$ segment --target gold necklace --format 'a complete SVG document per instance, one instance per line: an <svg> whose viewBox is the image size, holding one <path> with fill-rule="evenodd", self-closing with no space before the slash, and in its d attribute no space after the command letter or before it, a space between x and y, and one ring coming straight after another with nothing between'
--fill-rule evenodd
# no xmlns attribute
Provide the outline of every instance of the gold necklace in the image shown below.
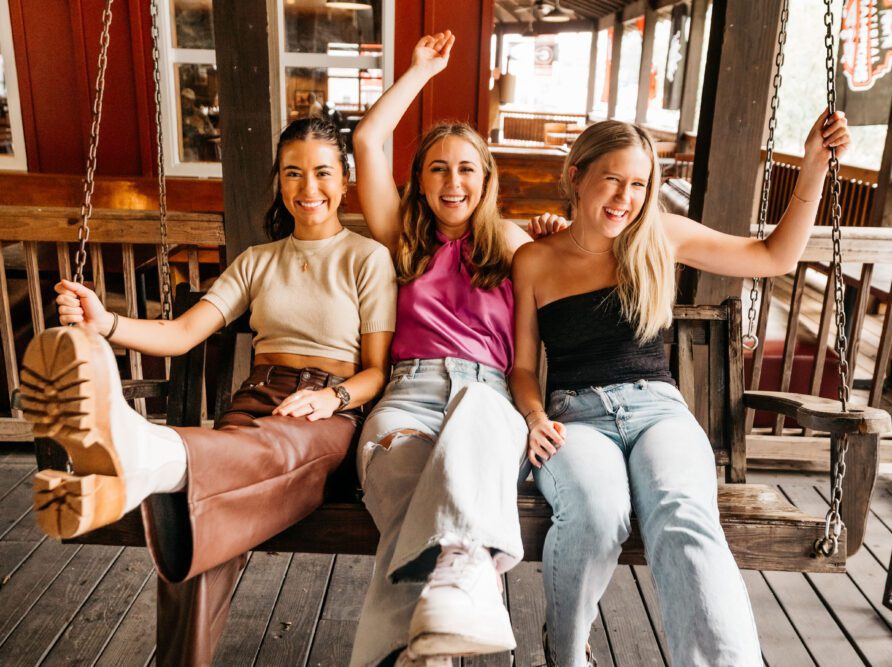
<svg viewBox="0 0 892 667"><path fill-rule="evenodd" d="M571 225L567 230L572 241L579 249L588 254L595 255L601 255L606 254L612 251L612 247L611 247L604 251L593 251L589 250L582 245L575 238L573 234L573 226Z"/></svg>
<svg viewBox="0 0 892 667"><path fill-rule="evenodd" d="M335 238L344 228L342 227L336 234L325 239L321 239L322 243L311 252L309 252L305 249L298 246L297 250L299 251L303 262L301 268L301 272L306 272L310 269L309 260L330 247L335 240ZM305 241L296 237L292 233L292 238L299 242L300 241Z"/></svg>

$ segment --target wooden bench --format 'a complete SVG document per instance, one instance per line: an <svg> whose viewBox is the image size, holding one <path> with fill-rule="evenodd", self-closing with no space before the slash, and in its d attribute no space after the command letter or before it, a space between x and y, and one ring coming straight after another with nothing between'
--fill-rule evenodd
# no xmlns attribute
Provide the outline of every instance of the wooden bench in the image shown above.
<svg viewBox="0 0 892 667"><path fill-rule="evenodd" d="M42 332L46 325L45 306L51 305L54 294L49 287L61 277L71 278L81 212L76 208L48 207L0 206L0 351L3 357L7 396L10 400L18 385L18 353L32 336ZM140 309L141 276L160 287L159 267L160 235L157 211L96 209L90 222L91 230L85 276L93 285L101 300L106 304L110 279L122 276L123 299L116 293L115 309L125 316L136 316ZM197 290L200 284L200 265L211 262L216 276L219 266L219 249L225 244L222 215L169 212L168 221L172 264L176 267L182 258L182 279ZM0 417L0 441L28 441L32 439L31 428L13 408L9 417ZM128 376L136 381L143 377L142 357L138 352L128 351ZM145 414L144 401L139 400L135 406Z"/></svg>
<svg viewBox="0 0 892 667"><path fill-rule="evenodd" d="M695 411L695 384L707 384L704 427L714 448L716 464L723 476L718 498L724 531L739 565L743 568L827 572L843 572L846 556L855 552L862 543L870 495L876 474L878 433L890 428L889 414L879 410L841 414L836 403L804 397L743 390L740 300L731 298L720 306L676 306L674 324L666 333L672 369L683 395ZM835 433L852 432L847 462L849 472L844 480L842 514L846 524L838 554L826 559L816 559L811 556L813 542L824 533L824 517L814 517L799 511L770 486L746 484L745 405L782 412L814 427ZM257 547L261 550L323 553L374 554L378 537L374 524L359 500L354 480L330 489L328 502L296 525ZM177 425L199 425L206 344L172 361L170 386L155 384L132 384L124 390L128 398L151 395L169 396L168 424ZM541 560L543 539L550 526L551 509L529 482L520 488L519 507L526 560ZM209 411L217 415L225 408L232 376L236 334L245 330L244 318L219 333L222 354L214 370L219 390ZM87 534L77 542L137 546L145 544L139 512L133 512L116 524ZM35 442L39 468L64 468L67 463L66 452L50 440ZM644 550L633 519L633 534L623 547L622 563L644 563ZM709 361L707 378L694 376L694 348L703 348ZM181 285L176 298L178 313L194 304L200 296ZM344 470L354 469L353 455L348 455Z"/></svg>

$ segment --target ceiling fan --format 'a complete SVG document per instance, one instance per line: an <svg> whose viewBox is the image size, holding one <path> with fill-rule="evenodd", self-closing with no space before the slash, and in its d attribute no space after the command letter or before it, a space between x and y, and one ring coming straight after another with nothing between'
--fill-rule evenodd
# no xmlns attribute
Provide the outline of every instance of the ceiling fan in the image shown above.
<svg viewBox="0 0 892 667"><path fill-rule="evenodd" d="M525 21L566 22L571 19L570 13L563 9L560 4L560 0L531 0L530 7L521 7L516 10L518 17Z"/></svg>

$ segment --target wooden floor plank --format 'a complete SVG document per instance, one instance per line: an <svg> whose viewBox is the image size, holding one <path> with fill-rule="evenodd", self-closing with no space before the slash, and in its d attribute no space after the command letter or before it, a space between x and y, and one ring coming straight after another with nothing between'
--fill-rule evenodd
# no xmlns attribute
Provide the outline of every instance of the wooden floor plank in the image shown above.
<svg viewBox="0 0 892 667"><path fill-rule="evenodd" d="M5 465L0 465L0 503L11 490L24 481L29 480L36 470L36 466L32 464L9 464Z"/></svg>
<svg viewBox="0 0 892 667"><path fill-rule="evenodd" d="M34 550L38 547L40 543L11 541L0 541L0 591L9 580L13 574L27 559Z"/></svg>
<svg viewBox="0 0 892 667"><path fill-rule="evenodd" d="M0 502L0 540L4 537L18 522L30 512L33 502L32 484L29 476L22 479Z"/></svg>
<svg viewBox="0 0 892 667"><path fill-rule="evenodd" d="M834 667L864 664L834 619L830 615L804 575L790 572L765 572L764 576L775 596L779 601L802 639L815 662L822 667Z"/></svg>
<svg viewBox="0 0 892 667"><path fill-rule="evenodd" d="M652 575L648 566L633 566L632 570L636 580L653 628L657 639L664 657L668 661L669 651L665 636L662 620L660 607Z"/></svg>
<svg viewBox="0 0 892 667"><path fill-rule="evenodd" d="M334 561L334 556L319 554L294 554L259 652L257 665L304 665L308 658L312 639L321 610Z"/></svg>
<svg viewBox="0 0 892 667"><path fill-rule="evenodd" d="M145 665L154 654L156 634L156 614L157 576L150 575L131 606L127 611L110 640L103 650L94 667L118 667L124 665Z"/></svg>
<svg viewBox="0 0 892 667"><path fill-rule="evenodd" d="M655 665L664 665L665 663L642 601L630 567L620 565L615 571L610 584L601 600L600 606L613 655L616 667Z"/></svg>
<svg viewBox="0 0 892 667"><path fill-rule="evenodd" d="M113 547L89 545L80 549L0 647L0 663L11 666L16 665L29 666L38 664L66 628L72 619L123 551L123 547Z"/></svg>
<svg viewBox="0 0 892 667"><path fill-rule="evenodd" d="M319 621L307 665L311 667L331 667L337 665L349 665L351 653L357 622L350 620L333 620L323 619Z"/></svg>
<svg viewBox="0 0 892 667"><path fill-rule="evenodd" d="M544 665L545 658L541 638L541 632L545 619L545 601L542 583L541 562L521 562L507 573L507 596L514 635L516 639L515 662L516 667L531 667Z"/></svg>
<svg viewBox="0 0 892 667"><path fill-rule="evenodd" d="M144 548L127 548L116 561L57 641L41 664L46 667L76 664L90 664L96 659L115 632L121 621L153 572L152 562Z"/></svg>
<svg viewBox="0 0 892 667"><path fill-rule="evenodd" d="M760 572L743 569L742 573L753 609L763 658L768 667L810 667L815 664L805 647L799 639L793 626Z"/></svg>
<svg viewBox="0 0 892 667"><path fill-rule="evenodd" d="M81 548L74 545L64 545L52 540L46 540L30 555L23 565L16 570L0 590L2 601L0 605L0 646L4 642L15 627L36 603L53 581Z"/></svg>
<svg viewBox="0 0 892 667"><path fill-rule="evenodd" d="M307 665L344 665L348 664L363 602L371 577L375 559L370 556L336 555L326 597L311 649Z"/></svg>
<svg viewBox="0 0 892 667"><path fill-rule="evenodd" d="M291 559L291 554L272 552L254 552L241 577L233 598L228 621L214 658L214 665L253 665L266 631Z"/></svg>

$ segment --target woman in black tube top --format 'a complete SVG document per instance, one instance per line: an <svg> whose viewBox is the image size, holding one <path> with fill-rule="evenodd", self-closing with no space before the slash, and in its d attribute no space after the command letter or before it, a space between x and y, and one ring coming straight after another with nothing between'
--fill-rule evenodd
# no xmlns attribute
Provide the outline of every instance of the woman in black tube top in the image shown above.
<svg viewBox="0 0 892 667"><path fill-rule="evenodd" d="M640 127L610 120L590 126L575 143L564 164L563 179L576 219L569 229L519 249L514 260L516 360L510 388L529 427L528 455L537 485L553 509L553 524L545 541L543 569L547 607L546 655L549 666L574 667L591 664L585 641L630 529L630 511L636 514L659 598L673 665L762 665L759 644L746 590L721 529L716 502L717 486L711 445L674 385L664 356L661 332L671 323L676 261L704 271L734 276L773 276L792 270L801 255L815 219L832 145L841 157L851 140L842 113L820 115L806 139L802 169L791 201L775 232L764 241L722 234L686 218L661 212L657 203L660 174L652 140ZM549 370L547 408L542 404L537 376L539 341L545 344Z"/></svg>

